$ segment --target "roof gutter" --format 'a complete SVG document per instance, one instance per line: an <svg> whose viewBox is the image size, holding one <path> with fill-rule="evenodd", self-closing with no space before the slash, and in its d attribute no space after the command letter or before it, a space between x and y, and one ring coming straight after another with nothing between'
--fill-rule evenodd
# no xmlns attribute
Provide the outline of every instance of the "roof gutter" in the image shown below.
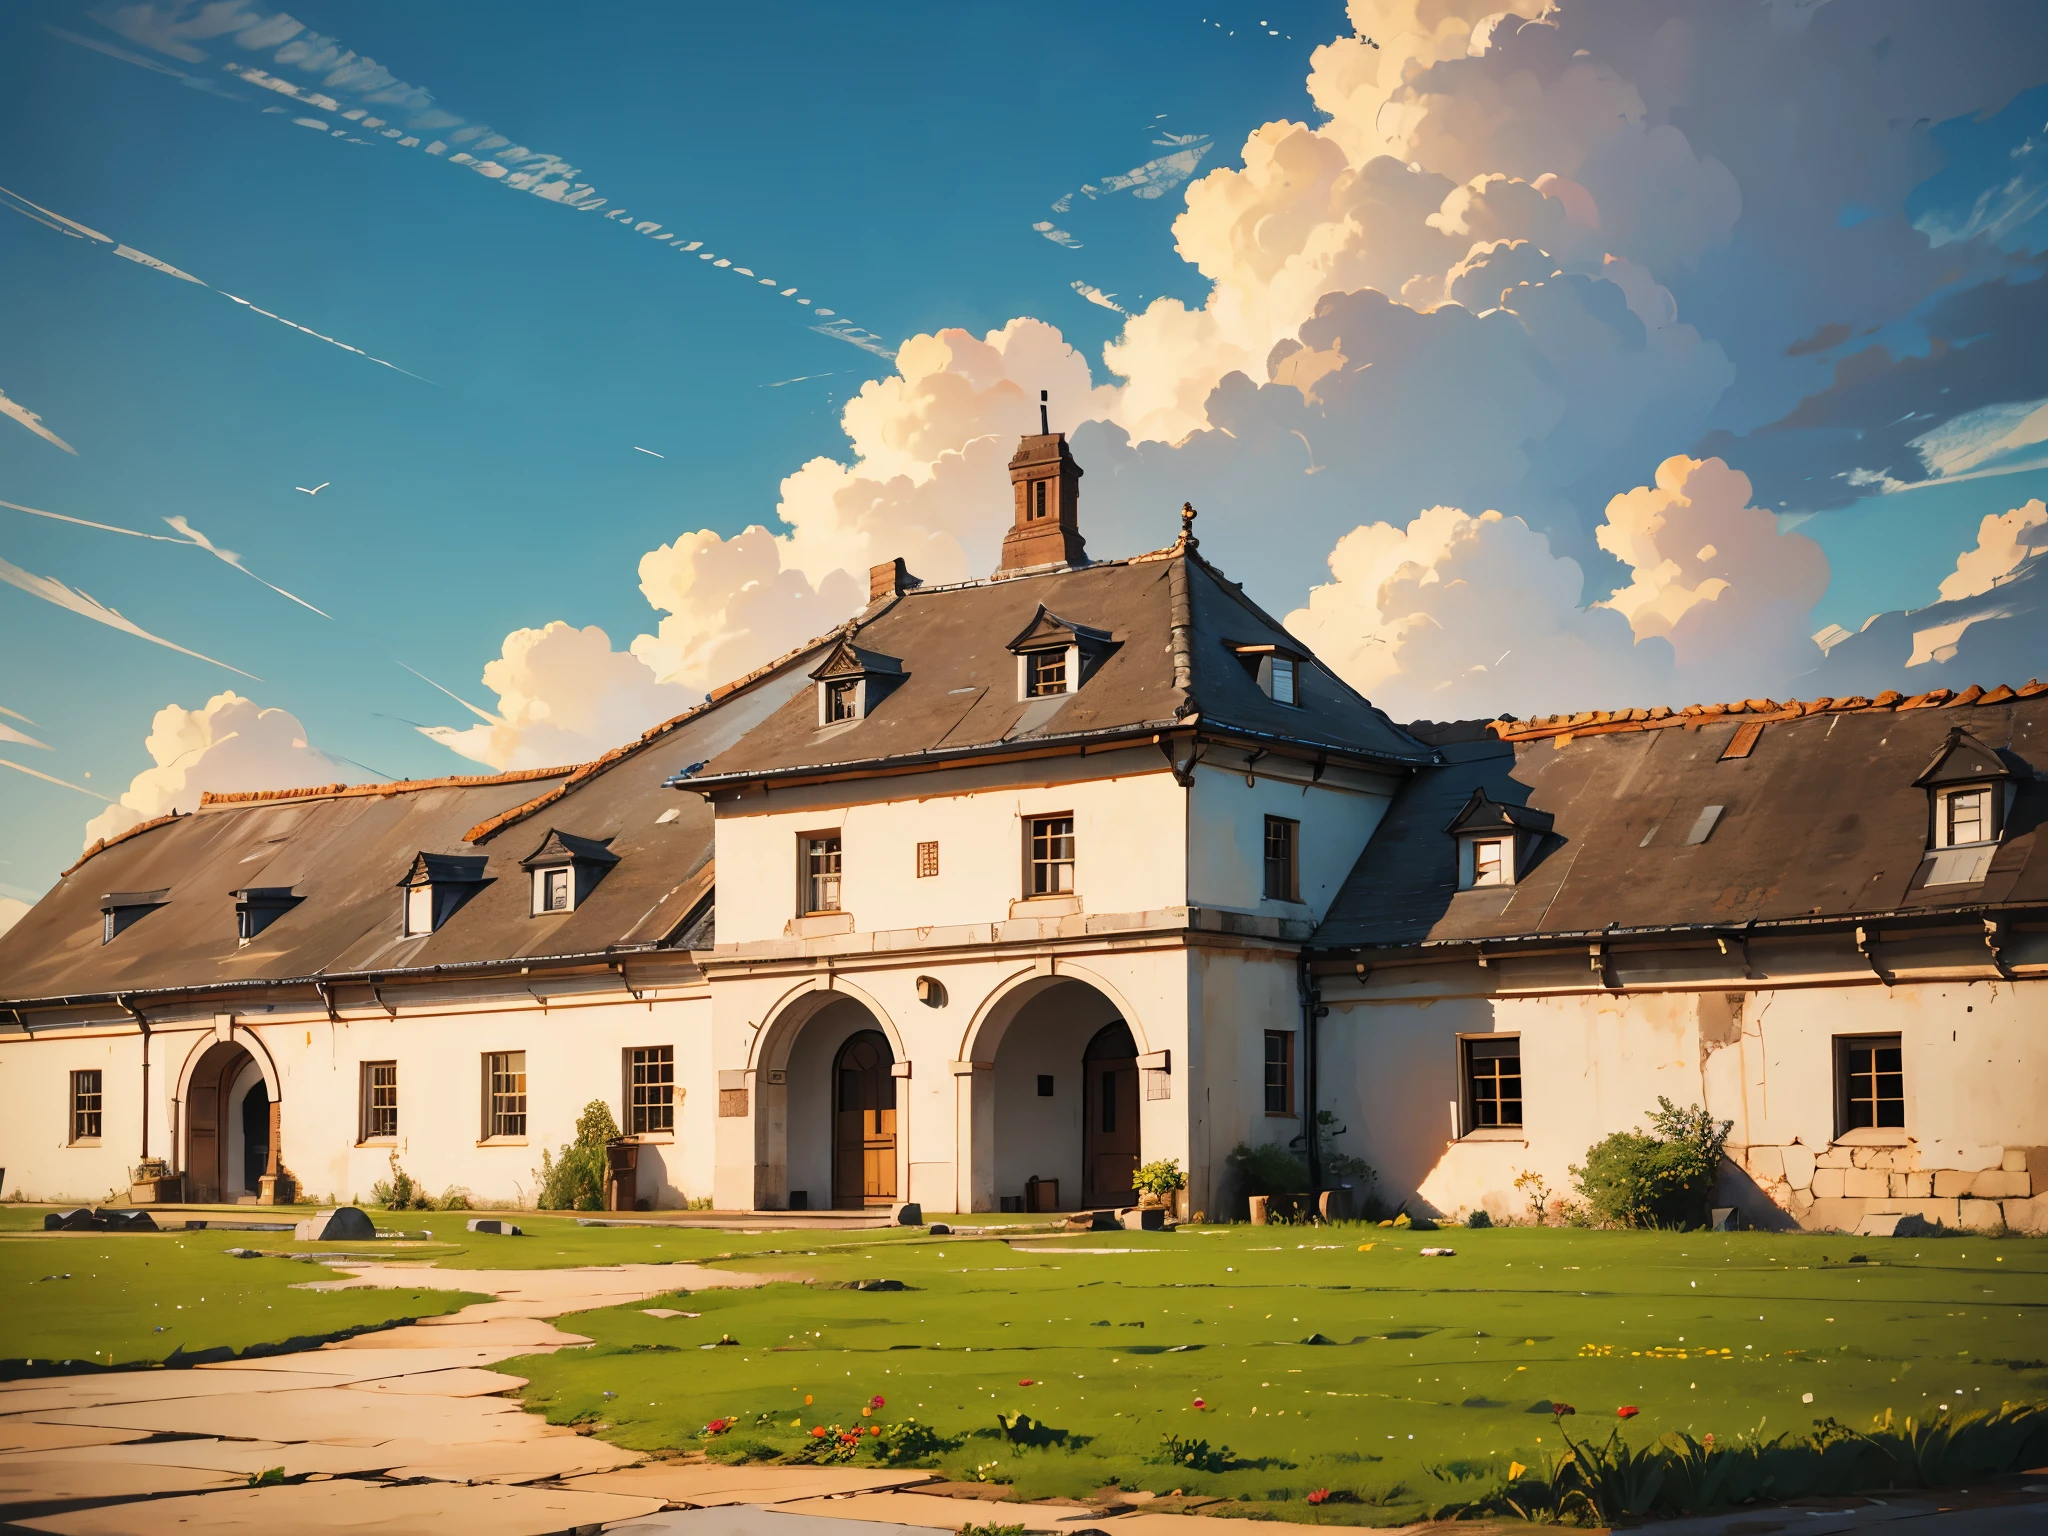
<svg viewBox="0 0 2048 1536"><path fill-rule="evenodd" d="M1168 734L1199 731L1213 738L1272 743L1309 753L1326 762L1335 754L1369 765L1414 768L1442 766L1442 755L1433 751L1426 757L1343 748L1288 735L1234 726L1204 727L1198 714L1188 717L1049 736L1011 739L947 749L924 749L914 752L826 763L696 776L678 774L665 781L665 787L700 793L759 784L799 782L947 766L954 763L1012 756L1055 755L1069 750L1084 751L1093 745L1154 740Z"/></svg>

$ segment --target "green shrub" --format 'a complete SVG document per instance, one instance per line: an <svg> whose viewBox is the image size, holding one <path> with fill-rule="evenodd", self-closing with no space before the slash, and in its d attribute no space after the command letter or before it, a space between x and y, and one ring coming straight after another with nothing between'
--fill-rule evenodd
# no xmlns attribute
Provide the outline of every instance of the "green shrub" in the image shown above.
<svg viewBox="0 0 2048 1536"><path fill-rule="evenodd" d="M606 1142L619 1138L619 1130L608 1106L601 1100L592 1100L577 1120L575 1142L562 1147L558 1156L551 1156L544 1148L542 1167L537 1171L540 1184L537 1205L539 1209L596 1211L604 1208L607 1171Z"/></svg>
<svg viewBox="0 0 2048 1536"><path fill-rule="evenodd" d="M737 1465L776 1460L778 1455L777 1448L758 1438L735 1437L715 1440L705 1447L704 1453L708 1459L718 1462Z"/></svg>
<svg viewBox="0 0 2048 1536"><path fill-rule="evenodd" d="M1134 1178L1134 1187L1138 1192L1163 1198L1185 1187L1186 1179L1177 1159L1162 1159L1140 1166Z"/></svg>
<svg viewBox="0 0 2048 1536"><path fill-rule="evenodd" d="M445 1211L464 1211L474 1209L474 1199L471 1193L465 1186L451 1185L441 1196L439 1208Z"/></svg>
<svg viewBox="0 0 2048 1536"><path fill-rule="evenodd" d="M1648 1115L1655 1134L1618 1131L1588 1149L1585 1164L1571 1166L1574 1182L1593 1221L1627 1228L1704 1226L1708 1220L1719 1167L1732 1122L1716 1122L1700 1106L1680 1109L1660 1095L1659 1108Z"/></svg>
<svg viewBox="0 0 2048 1536"><path fill-rule="evenodd" d="M1253 1145L1241 1143L1228 1154L1226 1161L1239 1180L1242 1194L1249 1196L1271 1196L1308 1192L1308 1172L1304 1164L1280 1145L1268 1143Z"/></svg>
<svg viewBox="0 0 2048 1536"><path fill-rule="evenodd" d="M1319 1110L1316 1117L1318 1165L1326 1184L1334 1185L1336 1181L1350 1180L1362 1201L1377 1182L1377 1171L1362 1159L1341 1151L1337 1145L1337 1138L1348 1134L1348 1127L1338 1124L1336 1115L1328 1110ZM1307 1141L1305 1132L1289 1141L1289 1149L1297 1153L1306 1153Z"/></svg>
<svg viewBox="0 0 2048 1536"><path fill-rule="evenodd" d="M390 1179L373 1182L373 1203L388 1210L399 1211L410 1209L431 1210L435 1208L434 1200L400 1165L395 1147L389 1154Z"/></svg>

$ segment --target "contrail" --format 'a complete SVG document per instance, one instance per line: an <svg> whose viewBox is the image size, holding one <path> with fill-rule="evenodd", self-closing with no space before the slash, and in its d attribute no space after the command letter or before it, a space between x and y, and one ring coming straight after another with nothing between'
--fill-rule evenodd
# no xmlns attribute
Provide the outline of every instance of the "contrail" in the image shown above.
<svg viewBox="0 0 2048 1536"><path fill-rule="evenodd" d="M10 768L30 776L80 792L109 804L115 803L112 799L97 792L0 757L0 767Z"/></svg>

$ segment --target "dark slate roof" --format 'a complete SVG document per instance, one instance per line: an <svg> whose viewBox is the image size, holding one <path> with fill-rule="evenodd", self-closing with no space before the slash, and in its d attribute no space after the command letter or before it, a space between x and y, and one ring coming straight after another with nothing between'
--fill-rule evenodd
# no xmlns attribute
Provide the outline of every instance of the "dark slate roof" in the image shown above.
<svg viewBox="0 0 2048 1536"><path fill-rule="evenodd" d="M1527 739L1448 742L1443 767L1418 773L1404 786L1315 935L1318 947L1391 946L1697 925L1730 927L1765 921L2048 901L2048 855L2037 853L2038 826L2048 812L2048 691L2001 689L1934 700L1822 701L1814 705L1716 706L1696 712L1627 712ZM1928 791L1915 784L1958 725L2015 769L2019 787L2002 844L1979 882L1926 888ZM1457 891L1455 840L1445 829L1479 790L1494 800L1555 818L1512 887ZM1723 808L1703 842L1686 840L1713 806ZM1495 728L1512 733L1539 728L1510 722ZM1739 737L1757 732L1743 756Z"/></svg>
<svg viewBox="0 0 2048 1536"><path fill-rule="evenodd" d="M1198 713L1202 728L1294 741L1340 754L1404 765L1434 762L1435 756L1324 667L1304 665L1299 681L1302 708L1275 703L1260 688L1229 645L1269 643L1298 651L1298 642L1193 550L1178 546L1158 554L946 587L919 587L873 606L844 632L848 641L900 660L905 676L863 719L820 727L811 697L793 698L761 727L687 779L690 786L913 759L936 762L1013 742L1044 743L1170 728ZM1081 633L1100 630L1108 637L1076 692L1042 699L1018 700L1013 643L1043 616ZM1176 644L1184 646L1185 687L1177 679Z"/></svg>
<svg viewBox="0 0 2048 1536"><path fill-rule="evenodd" d="M804 684L804 653L585 768L487 778L208 798L200 810L114 841L76 866L0 939L0 1002L464 965L504 960L601 953L611 946L670 943L711 892L712 812L707 802L663 788L678 764L715 755ZM572 912L533 917L523 859L559 825L618 859ZM399 883L424 853L484 860L484 883L437 931L414 938L401 937ZM304 898L244 947L237 944L232 892L254 882L288 887ZM104 892L167 889L168 901L102 946Z"/></svg>
<svg viewBox="0 0 2048 1536"><path fill-rule="evenodd" d="M551 827L539 845L519 862L521 867L529 869L573 863L585 863L608 867L615 865L620 861L620 855L609 848L609 838L592 838L570 833Z"/></svg>

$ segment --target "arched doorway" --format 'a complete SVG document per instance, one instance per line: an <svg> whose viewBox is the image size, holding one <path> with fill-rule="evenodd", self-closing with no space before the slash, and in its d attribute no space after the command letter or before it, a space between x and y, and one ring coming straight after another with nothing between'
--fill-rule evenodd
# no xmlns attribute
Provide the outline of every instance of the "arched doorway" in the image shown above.
<svg viewBox="0 0 2048 1536"><path fill-rule="evenodd" d="M1138 1050L1127 1024L1119 1018L1096 1032L1083 1053L1083 1206L1126 1206L1136 1203L1135 1178L1140 1159Z"/></svg>
<svg viewBox="0 0 2048 1536"><path fill-rule="evenodd" d="M257 1199L272 1165L275 1110L266 1081L252 1055L239 1044L217 1042L208 1048L192 1071L186 1087L183 1109L186 1198L196 1203L230 1203Z"/></svg>
<svg viewBox="0 0 2048 1536"><path fill-rule="evenodd" d="M841 1045L834 1062L833 1208L860 1209L867 1206L893 1204L896 1199L896 1080L892 1071L894 1060L887 1038L878 1030L866 1029L854 1033Z"/></svg>

